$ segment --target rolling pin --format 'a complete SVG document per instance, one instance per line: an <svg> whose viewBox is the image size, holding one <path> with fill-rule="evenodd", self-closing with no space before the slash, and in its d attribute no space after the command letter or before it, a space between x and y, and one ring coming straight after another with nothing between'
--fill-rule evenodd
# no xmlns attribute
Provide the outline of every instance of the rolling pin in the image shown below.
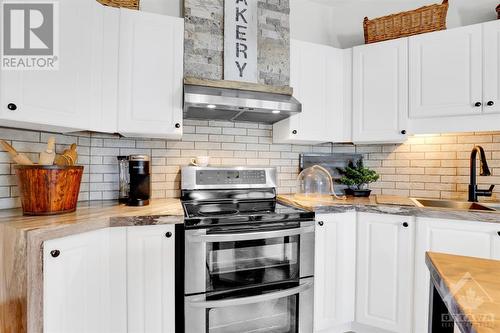
<svg viewBox="0 0 500 333"><path fill-rule="evenodd" d="M0 140L0 143L3 147L10 155L14 162L20 165L33 165L33 162L25 155L21 153L18 153L10 144L3 140Z"/></svg>
<svg viewBox="0 0 500 333"><path fill-rule="evenodd" d="M48 140L47 149L44 151L40 153L39 160L39 165L53 165L56 153L55 155L55 138L51 136Z"/></svg>

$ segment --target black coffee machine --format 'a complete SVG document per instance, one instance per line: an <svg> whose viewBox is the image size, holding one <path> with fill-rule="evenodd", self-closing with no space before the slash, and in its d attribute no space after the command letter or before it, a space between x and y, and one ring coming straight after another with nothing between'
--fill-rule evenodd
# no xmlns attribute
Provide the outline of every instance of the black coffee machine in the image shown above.
<svg viewBox="0 0 500 333"><path fill-rule="evenodd" d="M150 178L150 167L149 156L145 155L130 155L128 159L129 161L129 181L130 181L127 205L132 206L142 206L149 205L150 195L151 197Z"/></svg>

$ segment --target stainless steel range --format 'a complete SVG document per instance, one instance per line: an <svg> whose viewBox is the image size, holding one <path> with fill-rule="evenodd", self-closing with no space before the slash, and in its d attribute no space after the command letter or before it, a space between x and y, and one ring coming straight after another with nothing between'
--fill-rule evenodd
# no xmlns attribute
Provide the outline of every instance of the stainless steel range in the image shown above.
<svg viewBox="0 0 500 333"><path fill-rule="evenodd" d="M272 168L210 168L186 167L182 170L182 201L185 213L184 262L184 332L189 333L209 332L214 333L270 332L277 333L309 333L313 331L313 282L314 260L314 213L281 205L276 200L276 171Z"/></svg>

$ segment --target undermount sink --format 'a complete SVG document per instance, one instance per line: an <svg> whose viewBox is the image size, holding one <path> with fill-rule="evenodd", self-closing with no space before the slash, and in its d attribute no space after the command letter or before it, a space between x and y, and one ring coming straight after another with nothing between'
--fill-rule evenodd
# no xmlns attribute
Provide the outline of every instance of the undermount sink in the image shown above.
<svg viewBox="0 0 500 333"><path fill-rule="evenodd" d="M465 211L469 210L484 211L497 211L492 204L487 206L482 204L471 202L450 201L446 200L428 199L422 199L412 198L412 200L418 207L431 208L440 208ZM500 204L497 204L497 207L500 211Z"/></svg>

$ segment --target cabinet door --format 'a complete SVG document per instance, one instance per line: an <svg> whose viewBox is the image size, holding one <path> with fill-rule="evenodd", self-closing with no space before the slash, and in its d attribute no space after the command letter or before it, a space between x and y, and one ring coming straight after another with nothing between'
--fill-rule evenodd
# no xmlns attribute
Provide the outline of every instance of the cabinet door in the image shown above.
<svg viewBox="0 0 500 333"><path fill-rule="evenodd" d="M100 13L101 5L94 1L82 0L67 0L58 2L59 6L59 47L59 70L7 71L1 71L1 108L2 125L34 129L65 131L78 130L86 130L90 128L90 115L95 104L101 97L101 93L96 94L96 76L100 74L95 69L100 59L96 55L101 51L95 48L101 47L95 41L96 36L101 32L97 23ZM18 107L13 111L7 108L10 102Z"/></svg>
<svg viewBox="0 0 500 333"><path fill-rule="evenodd" d="M365 325L382 329L392 332L402 333L411 332L412 312L414 245L414 223L412 217L381 214L358 213L357 289L356 304L356 321Z"/></svg>
<svg viewBox="0 0 500 333"><path fill-rule="evenodd" d="M125 230L120 228L104 229L43 242L43 268L44 288L43 292L44 326L44 332L48 333L85 332L126 332L126 315L124 306L126 302L125 285L125 271L124 250Z"/></svg>
<svg viewBox="0 0 500 333"><path fill-rule="evenodd" d="M317 223L315 237L315 271L314 278L315 282L314 299L314 331L348 328L349 323L354 321L356 243L356 212L349 213L321 215L316 216Z"/></svg>
<svg viewBox="0 0 500 333"><path fill-rule="evenodd" d="M175 225L159 225L157 226L129 227L127 231L127 283L128 305L128 333L159 333L175 331L175 252Z"/></svg>
<svg viewBox="0 0 500 333"><path fill-rule="evenodd" d="M353 48L353 142L403 142L406 138L408 102L408 47L406 38L391 41L357 47Z"/></svg>
<svg viewBox="0 0 500 333"><path fill-rule="evenodd" d="M291 85L294 90L294 96L302 105L302 112L274 125L274 143L304 143L343 142L350 141L350 119L349 110L350 90L346 80L351 74L344 69L348 66L350 50L340 50L327 46L295 40L291 40L290 73Z"/></svg>
<svg viewBox="0 0 500 333"><path fill-rule="evenodd" d="M453 116L481 114L482 108L474 105L482 100L482 25L473 25L466 27L420 35L409 38L409 56L410 108L409 113L411 119L430 118Z"/></svg>
<svg viewBox="0 0 500 333"><path fill-rule="evenodd" d="M484 113L500 113L500 21L493 21L483 24L484 48L484 99L483 97L484 105Z"/></svg>
<svg viewBox="0 0 500 333"><path fill-rule="evenodd" d="M414 306L415 322L415 327L414 332L426 332L428 320L429 284L430 278L428 269L425 263L425 252L429 251L491 259L500 259L500 237L497 233L500 229L500 225L493 223L488 223L461 221L456 221L422 218L417 218L417 225L415 263L415 301Z"/></svg>
<svg viewBox="0 0 500 333"><path fill-rule="evenodd" d="M139 136L176 139L181 137L182 133L183 87L183 53L184 23L183 19L121 8L120 18L119 110L118 130L122 134L128 136Z"/></svg>

